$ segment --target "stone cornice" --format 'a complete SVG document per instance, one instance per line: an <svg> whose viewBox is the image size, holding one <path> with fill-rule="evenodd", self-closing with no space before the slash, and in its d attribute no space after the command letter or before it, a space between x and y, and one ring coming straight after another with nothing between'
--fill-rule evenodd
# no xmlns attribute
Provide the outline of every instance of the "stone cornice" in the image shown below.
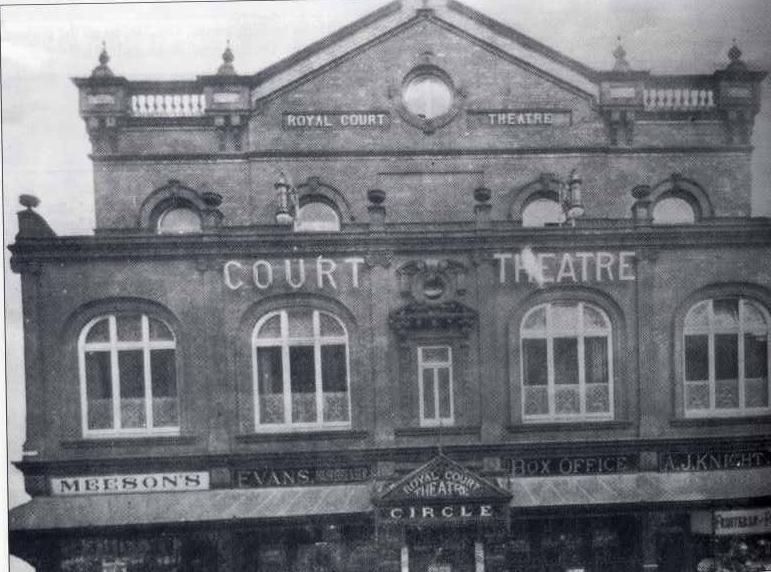
<svg viewBox="0 0 771 572"><path fill-rule="evenodd" d="M688 226L656 227L651 226L635 227L628 221L618 221L582 227L533 229L521 227L504 221L496 222L490 229L478 230L471 224L427 224L418 229L406 228L402 225L390 225L381 231L371 231L364 225L356 225L339 233L306 235L282 231L273 226L233 229L224 228L216 232L183 236L161 236L128 232L93 236L79 236L21 239L10 246L13 268L22 271L24 264L80 260L121 259L197 259L203 257L253 257L258 253L261 258L373 253L388 250L397 255L426 254L426 245L431 245L431 253L496 251L525 247L558 249L615 248L640 249L656 248L660 250L727 247L769 247L771 243L771 222L767 219L745 220L729 219L723 221L717 220Z"/></svg>

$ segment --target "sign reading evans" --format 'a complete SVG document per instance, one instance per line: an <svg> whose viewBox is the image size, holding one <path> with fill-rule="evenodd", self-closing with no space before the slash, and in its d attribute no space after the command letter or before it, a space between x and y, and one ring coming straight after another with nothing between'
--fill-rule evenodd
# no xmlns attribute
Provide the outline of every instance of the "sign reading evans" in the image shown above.
<svg viewBox="0 0 771 572"><path fill-rule="evenodd" d="M382 128L390 126L390 113L383 111L352 111L320 112L311 111L309 112L285 112L282 117L282 126L286 129L331 129L364 128Z"/></svg>
<svg viewBox="0 0 771 572"><path fill-rule="evenodd" d="M366 466L355 466L351 467L321 467L287 468L278 469L260 468L248 470L237 470L234 479L236 487L245 488L282 487L322 484L356 482L367 481L371 475L370 468Z"/></svg>
<svg viewBox="0 0 771 572"><path fill-rule="evenodd" d="M753 509L722 511L715 511L713 520L714 524L714 535L735 535L758 534L767 533L771 532L771 509L767 508Z"/></svg>
<svg viewBox="0 0 771 572"><path fill-rule="evenodd" d="M52 495L80 495L163 492L173 492L197 490L205 490L209 488L209 472L181 472L179 473L162 473L71 477L55 477L50 479Z"/></svg>

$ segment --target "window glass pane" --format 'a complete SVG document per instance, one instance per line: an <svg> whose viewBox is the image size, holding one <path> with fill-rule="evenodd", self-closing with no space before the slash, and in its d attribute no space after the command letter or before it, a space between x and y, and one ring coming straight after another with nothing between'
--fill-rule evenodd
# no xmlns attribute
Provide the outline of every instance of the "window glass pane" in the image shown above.
<svg viewBox="0 0 771 572"><path fill-rule="evenodd" d="M607 338L603 337L586 337L584 341L585 347L585 383L608 383L608 365Z"/></svg>
<svg viewBox="0 0 771 572"><path fill-rule="evenodd" d="M111 364L109 352L85 352L85 359L88 427L88 429L107 429L113 427L113 410Z"/></svg>
<svg viewBox="0 0 771 572"><path fill-rule="evenodd" d="M715 404L716 408L739 408L739 384L737 379L727 379L725 380L716 380L715 391Z"/></svg>
<svg viewBox="0 0 771 572"><path fill-rule="evenodd" d="M150 340L174 341L174 337L167 325L163 322L152 318L148 318L149 322L149 332Z"/></svg>
<svg viewBox="0 0 771 572"><path fill-rule="evenodd" d="M716 299L713 301L714 315L714 326L716 330L734 330L738 329L738 299Z"/></svg>
<svg viewBox="0 0 771 572"><path fill-rule="evenodd" d="M280 314L275 314L264 322L262 324L258 332L258 338L281 338L281 318Z"/></svg>
<svg viewBox="0 0 771 572"><path fill-rule="evenodd" d="M768 379L764 378L758 379L750 379L745 382L745 393L746 407L750 408L769 407Z"/></svg>
<svg viewBox="0 0 771 572"><path fill-rule="evenodd" d="M557 387L555 393L555 408L557 414L571 414L580 413L580 402L578 389L571 387Z"/></svg>
<svg viewBox="0 0 771 572"><path fill-rule="evenodd" d="M170 426L175 426L179 425L176 379L175 352L174 349L150 350L153 417L153 425L157 427Z"/></svg>
<svg viewBox="0 0 771 572"><path fill-rule="evenodd" d="M283 373L281 351L281 347L258 347L257 352L257 363L259 411L259 417L260 423L284 423L283 383Z"/></svg>
<svg viewBox="0 0 771 572"><path fill-rule="evenodd" d="M341 229L338 215L334 208L324 203L316 201L308 203L301 207L299 211L295 226L295 231L312 232L337 231Z"/></svg>
<svg viewBox="0 0 771 572"><path fill-rule="evenodd" d="M687 314L685 322L685 327L691 329L707 331L709 324L709 311L710 303L708 299L692 307Z"/></svg>
<svg viewBox="0 0 771 572"><path fill-rule="evenodd" d="M123 428L137 428L146 427L144 393L144 365L143 352L140 350L118 351L120 394L121 423Z"/></svg>
<svg viewBox="0 0 771 572"><path fill-rule="evenodd" d="M607 329L607 322L602 312L589 305L585 304L583 308L584 316L584 326L586 329L603 330Z"/></svg>
<svg viewBox="0 0 771 572"><path fill-rule="evenodd" d="M321 312L319 313L320 321L320 332L322 336L326 336L333 337L331 336L340 337L345 336L345 332L339 321L335 318L325 313Z"/></svg>
<svg viewBox="0 0 771 572"><path fill-rule="evenodd" d="M197 212L189 208L172 208L164 213L161 217L158 224L158 232L164 234L179 234L197 232L201 232L201 219Z"/></svg>
<svg viewBox="0 0 771 572"><path fill-rule="evenodd" d="M540 227L558 224L563 220L563 212L561 206L555 201L548 199L536 199L527 204L522 213L522 223L524 227Z"/></svg>
<svg viewBox="0 0 771 572"><path fill-rule="evenodd" d="M423 416L427 419L436 419L434 385L434 370L430 368L423 369Z"/></svg>
<svg viewBox="0 0 771 572"><path fill-rule="evenodd" d="M529 386L524 388L525 390L525 415L549 414L548 395L548 389L544 386Z"/></svg>
<svg viewBox="0 0 771 572"><path fill-rule="evenodd" d="M550 332L554 335L559 335L577 332L578 305L571 303L556 303L551 305L551 322L549 326Z"/></svg>
<svg viewBox="0 0 771 572"><path fill-rule="evenodd" d="M695 222L695 214L693 209L689 203L681 198L673 197L668 197L657 201L654 207L652 215L654 224L687 224Z"/></svg>
<svg viewBox="0 0 771 572"><path fill-rule="evenodd" d="M717 334L715 337L715 374L716 380L738 379L738 336L733 334Z"/></svg>
<svg viewBox="0 0 771 572"><path fill-rule="evenodd" d="M451 417L451 391L450 372L449 368L442 367L436 370L439 394L439 416L442 418L447 419Z"/></svg>
<svg viewBox="0 0 771 572"><path fill-rule="evenodd" d="M524 339L523 344L524 376L524 382L525 386L542 385L547 385L547 341L544 339Z"/></svg>
<svg viewBox="0 0 771 572"><path fill-rule="evenodd" d="M86 343L95 342L109 342L109 318L105 317L92 325L88 332L86 339Z"/></svg>
<svg viewBox="0 0 771 572"><path fill-rule="evenodd" d="M293 338L299 338L297 337L308 338L313 337L313 324L312 320L313 312L305 309L293 310L288 311L289 327L289 336Z"/></svg>
<svg viewBox="0 0 771 572"><path fill-rule="evenodd" d="M699 409L709 409L710 405L710 397L709 382L704 382L702 383L686 383L686 409L690 410Z"/></svg>
<svg viewBox="0 0 771 572"><path fill-rule="evenodd" d="M545 307L541 307L530 312L524 322L523 329L529 332L544 332L546 328L546 311Z"/></svg>
<svg viewBox="0 0 771 572"><path fill-rule="evenodd" d="M310 346L294 346L289 348L290 358L290 378L292 405L292 423L317 422L316 405L316 390L314 356L314 348Z"/></svg>
<svg viewBox="0 0 771 572"><path fill-rule="evenodd" d="M767 353L768 349L767 335L745 334L744 339L745 367L745 378L756 378L767 377L768 361Z"/></svg>
<svg viewBox="0 0 771 572"><path fill-rule="evenodd" d="M573 338L554 338L554 375L556 384L578 384L578 354L577 339Z"/></svg>
<svg viewBox="0 0 771 572"><path fill-rule="evenodd" d="M449 348L445 347L425 347L421 349L422 360L425 362L432 362L447 363L449 360Z"/></svg>
<svg viewBox="0 0 771 572"><path fill-rule="evenodd" d="M707 335L687 335L685 338L685 379L688 381L705 380L709 380L709 352L708 348L709 344Z"/></svg>
<svg viewBox="0 0 771 572"><path fill-rule="evenodd" d="M119 341L141 341L142 337L141 326L141 315L121 315L116 317L117 325L117 336Z"/></svg>
<svg viewBox="0 0 771 572"><path fill-rule="evenodd" d="M326 345L321 347L322 377L322 384L324 403L323 421L345 421L349 420L348 405L347 382L346 352L344 345Z"/></svg>
<svg viewBox="0 0 771 572"><path fill-rule="evenodd" d="M609 386L606 384L592 384L586 386L586 411L590 413L610 412L609 393Z"/></svg>
<svg viewBox="0 0 771 572"><path fill-rule="evenodd" d="M743 303L743 325L744 331L763 332L767 330L767 326L765 318L762 312L758 306L750 301L744 300Z"/></svg>
<svg viewBox="0 0 771 572"><path fill-rule="evenodd" d="M439 77L429 74L416 77L410 81L404 90L403 95L405 105L410 112L425 119L431 119L442 115L450 110L453 100L453 95L449 85Z"/></svg>

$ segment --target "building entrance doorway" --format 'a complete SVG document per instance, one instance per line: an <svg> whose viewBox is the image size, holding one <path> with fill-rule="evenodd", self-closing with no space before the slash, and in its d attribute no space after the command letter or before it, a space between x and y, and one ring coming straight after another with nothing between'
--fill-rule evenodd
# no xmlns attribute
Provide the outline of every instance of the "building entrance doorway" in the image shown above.
<svg viewBox="0 0 771 572"><path fill-rule="evenodd" d="M451 529L410 530L407 535L409 563L409 572L475 572L475 560L474 556L475 544L472 536L468 530Z"/></svg>

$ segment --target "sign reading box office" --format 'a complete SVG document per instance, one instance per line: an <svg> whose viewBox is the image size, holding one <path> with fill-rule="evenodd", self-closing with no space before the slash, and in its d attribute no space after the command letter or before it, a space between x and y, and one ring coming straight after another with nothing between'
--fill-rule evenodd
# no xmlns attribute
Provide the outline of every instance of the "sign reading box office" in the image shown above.
<svg viewBox="0 0 771 572"><path fill-rule="evenodd" d="M613 474L637 471L639 456L632 454L622 455L600 455L514 458L510 459L511 465L511 473L513 477L554 476L591 475Z"/></svg>
<svg viewBox="0 0 771 572"><path fill-rule="evenodd" d="M210 485L208 472L180 472L173 473L128 474L120 475L95 475L71 477L53 477L50 480L52 495L88 495L111 494L167 492L176 492L202 490L208 490Z"/></svg>

